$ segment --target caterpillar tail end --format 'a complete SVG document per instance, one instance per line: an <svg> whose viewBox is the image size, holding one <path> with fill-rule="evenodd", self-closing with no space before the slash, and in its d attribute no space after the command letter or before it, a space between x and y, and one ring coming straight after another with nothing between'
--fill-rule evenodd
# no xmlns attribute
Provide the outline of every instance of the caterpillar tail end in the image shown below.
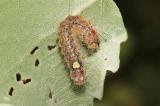
<svg viewBox="0 0 160 106"><path fill-rule="evenodd" d="M83 86L85 83L85 73L84 69L80 68L76 69L74 69L70 71L70 76L73 81L74 84L78 86Z"/></svg>

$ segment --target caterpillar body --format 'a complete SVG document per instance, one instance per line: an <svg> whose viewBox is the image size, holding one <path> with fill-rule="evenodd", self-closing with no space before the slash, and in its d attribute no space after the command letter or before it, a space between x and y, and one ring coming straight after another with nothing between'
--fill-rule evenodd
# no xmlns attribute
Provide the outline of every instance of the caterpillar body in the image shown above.
<svg viewBox="0 0 160 106"><path fill-rule="evenodd" d="M82 56L80 52L80 42L84 44L88 49L95 51L99 46L99 39L98 34L96 30L93 26L89 20L85 20L83 17L79 16L68 16L68 17L64 19L65 20L61 22L59 28L59 34L58 32L59 37L59 41L58 43L61 53L63 56L68 68L69 68L70 72L70 77L73 81L75 85L84 85L85 83L86 76L86 72L83 65Z"/></svg>

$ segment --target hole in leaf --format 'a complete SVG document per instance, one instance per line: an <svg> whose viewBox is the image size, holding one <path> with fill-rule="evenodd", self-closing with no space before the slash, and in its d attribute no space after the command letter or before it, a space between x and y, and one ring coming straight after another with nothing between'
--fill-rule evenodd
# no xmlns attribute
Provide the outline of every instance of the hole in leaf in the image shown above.
<svg viewBox="0 0 160 106"><path fill-rule="evenodd" d="M104 60L108 60L106 57Z"/></svg>
<svg viewBox="0 0 160 106"><path fill-rule="evenodd" d="M11 87L8 93L11 97L13 94L14 89L15 88Z"/></svg>
<svg viewBox="0 0 160 106"><path fill-rule="evenodd" d="M52 99L52 93L50 89L48 97L51 99Z"/></svg>
<svg viewBox="0 0 160 106"><path fill-rule="evenodd" d="M16 80L19 81L21 80L21 74L20 73L16 73Z"/></svg>
<svg viewBox="0 0 160 106"><path fill-rule="evenodd" d="M55 48L57 46L55 45L48 45L48 51L49 51Z"/></svg>
<svg viewBox="0 0 160 106"><path fill-rule="evenodd" d="M30 53L32 56L35 52L35 51L39 49L39 47L35 46L37 47L34 47Z"/></svg>
<svg viewBox="0 0 160 106"><path fill-rule="evenodd" d="M57 103L57 100L55 98L54 102Z"/></svg>
<svg viewBox="0 0 160 106"><path fill-rule="evenodd" d="M23 84L27 84L27 83L31 82L31 79L29 78L21 81L23 81Z"/></svg>
<svg viewBox="0 0 160 106"><path fill-rule="evenodd" d="M38 66L40 62L39 63L39 59L36 59L35 64L36 68Z"/></svg>

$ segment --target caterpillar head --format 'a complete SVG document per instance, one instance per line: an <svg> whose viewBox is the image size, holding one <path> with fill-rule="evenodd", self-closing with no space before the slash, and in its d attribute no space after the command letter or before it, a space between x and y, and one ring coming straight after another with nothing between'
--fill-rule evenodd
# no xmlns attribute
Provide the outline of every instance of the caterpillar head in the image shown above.
<svg viewBox="0 0 160 106"><path fill-rule="evenodd" d="M99 43L100 43L98 34L96 30L95 29L91 29L90 33L89 33L85 36L84 37L84 41L87 46L88 49L95 51L99 48Z"/></svg>

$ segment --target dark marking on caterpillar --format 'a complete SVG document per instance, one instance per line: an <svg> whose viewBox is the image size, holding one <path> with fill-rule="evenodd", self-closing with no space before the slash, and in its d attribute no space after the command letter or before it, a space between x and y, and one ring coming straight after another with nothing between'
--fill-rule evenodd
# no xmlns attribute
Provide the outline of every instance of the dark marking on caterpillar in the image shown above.
<svg viewBox="0 0 160 106"><path fill-rule="evenodd" d="M68 16L64 21L60 23L59 31L58 36L59 34L59 42L58 42L61 52L61 53L64 57L64 61L65 61L70 71L70 77L72 81L73 79L74 84L80 86L85 84L86 74L86 72L84 68L82 59L82 55L80 52L80 42L90 50L95 51L99 48L99 43L100 43L99 39L99 35L96 30L93 26L90 20L87 20L80 16Z"/></svg>
<svg viewBox="0 0 160 106"><path fill-rule="evenodd" d="M14 89L15 88L11 87L8 93L11 97L13 94Z"/></svg>
<svg viewBox="0 0 160 106"><path fill-rule="evenodd" d="M49 51L55 48L57 46L55 45L48 45L48 51Z"/></svg>
<svg viewBox="0 0 160 106"><path fill-rule="evenodd" d="M27 83L31 82L31 78L26 79L22 80L23 84L27 84Z"/></svg>
<svg viewBox="0 0 160 106"><path fill-rule="evenodd" d="M36 59L35 61L35 65L37 68L40 62L39 59Z"/></svg>
<svg viewBox="0 0 160 106"><path fill-rule="evenodd" d="M35 51L39 49L40 48L36 46L36 47L33 48L30 53L32 56L35 52Z"/></svg>
<svg viewBox="0 0 160 106"><path fill-rule="evenodd" d="M16 79L17 81L21 81L21 74L20 73L16 73Z"/></svg>

